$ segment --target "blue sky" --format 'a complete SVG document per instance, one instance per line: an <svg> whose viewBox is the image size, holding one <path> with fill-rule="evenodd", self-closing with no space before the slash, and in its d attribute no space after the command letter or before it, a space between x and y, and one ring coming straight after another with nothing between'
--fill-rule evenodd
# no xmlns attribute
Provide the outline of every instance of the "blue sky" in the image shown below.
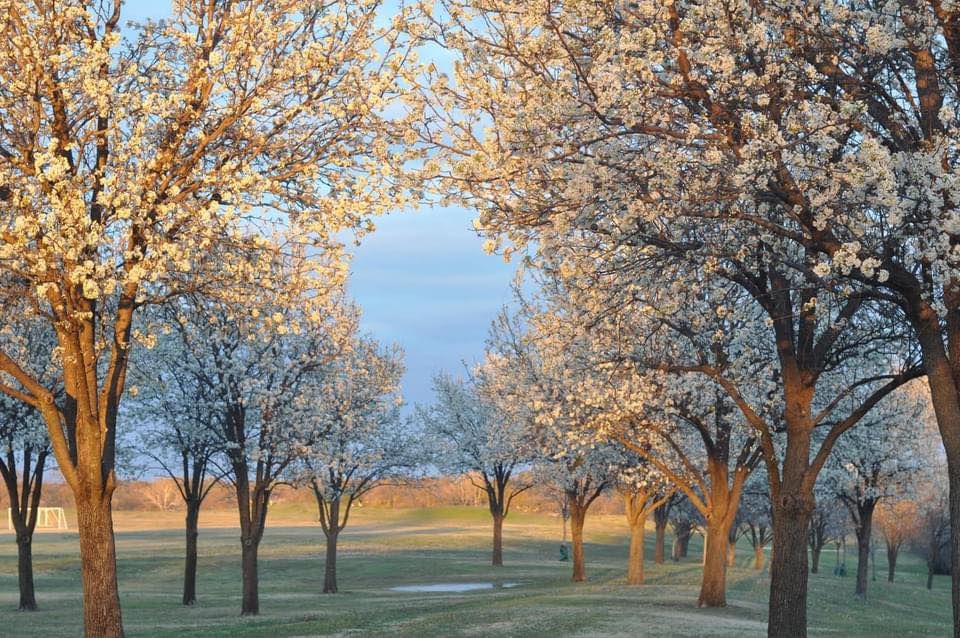
<svg viewBox="0 0 960 638"><path fill-rule="evenodd" d="M461 209L426 209L419 212L396 214L379 219L376 232L366 237L354 254L350 287L351 294L364 309L364 327L382 341L399 343L406 351L407 372L403 392L409 402L429 402L433 396L430 387L432 374L441 369L456 371L464 360L471 362L480 358L489 325L501 307L510 300L514 266L495 256L488 256L481 249L481 241L471 228L472 214Z"/></svg>
<svg viewBox="0 0 960 638"><path fill-rule="evenodd" d="M486 255L481 248L482 242L472 229L473 212L461 209L432 209L398 213L376 219L377 231L365 237L361 246L353 250L351 270L350 294L363 307L363 328L381 341L399 343L406 352L407 373L404 382L404 396L410 404L432 401L431 378L438 370L458 371L462 361L473 362L481 357L488 328L498 311L511 297L510 286L515 268L498 257ZM169 14L169 3L162 0L129 0L124 6L121 20L159 19Z"/></svg>

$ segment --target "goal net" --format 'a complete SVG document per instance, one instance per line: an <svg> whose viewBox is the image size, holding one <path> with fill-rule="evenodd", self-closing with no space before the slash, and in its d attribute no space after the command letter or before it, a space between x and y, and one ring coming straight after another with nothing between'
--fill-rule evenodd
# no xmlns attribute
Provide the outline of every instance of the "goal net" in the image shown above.
<svg viewBox="0 0 960 638"><path fill-rule="evenodd" d="M67 530L69 529L66 516L63 507L39 507L37 513L37 522L36 529L44 529ZM12 509L8 507L8 530L12 531L14 529L12 515Z"/></svg>

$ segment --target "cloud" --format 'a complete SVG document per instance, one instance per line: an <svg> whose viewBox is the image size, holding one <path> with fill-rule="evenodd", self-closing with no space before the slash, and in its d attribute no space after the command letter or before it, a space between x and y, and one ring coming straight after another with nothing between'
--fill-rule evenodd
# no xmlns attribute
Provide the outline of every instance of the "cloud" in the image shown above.
<svg viewBox="0 0 960 638"><path fill-rule="evenodd" d="M442 369L457 370L464 360L470 362L480 359L489 325L501 307L511 300L510 286L515 267L481 251L481 241L472 229L472 214L462 209L427 209L420 212L392 215L379 220L377 231L354 250L351 269L350 294L364 308L363 327L381 340L398 342L405 349L408 369L404 385L407 401L424 403L433 400L430 386L432 374Z"/></svg>

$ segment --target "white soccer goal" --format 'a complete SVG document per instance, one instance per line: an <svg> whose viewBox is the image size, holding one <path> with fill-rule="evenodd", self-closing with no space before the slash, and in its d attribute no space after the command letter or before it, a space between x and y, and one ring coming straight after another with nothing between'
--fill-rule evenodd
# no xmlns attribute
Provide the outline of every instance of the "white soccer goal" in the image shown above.
<svg viewBox="0 0 960 638"><path fill-rule="evenodd" d="M63 507L39 507L37 514L37 524L36 529L45 529L68 530L67 519ZM13 530L12 512L11 508L8 508L8 530Z"/></svg>

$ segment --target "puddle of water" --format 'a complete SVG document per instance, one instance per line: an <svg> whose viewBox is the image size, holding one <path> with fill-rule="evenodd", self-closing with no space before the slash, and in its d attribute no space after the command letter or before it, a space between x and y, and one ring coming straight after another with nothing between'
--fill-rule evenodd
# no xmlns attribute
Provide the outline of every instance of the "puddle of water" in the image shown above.
<svg viewBox="0 0 960 638"><path fill-rule="evenodd" d="M487 590L518 587L521 583L509 582L502 583L484 582L477 582L473 583L442 583L400 586L390 588L391 591L412 593L419 592L452 592L456 593L480 590Z"/></svg>

